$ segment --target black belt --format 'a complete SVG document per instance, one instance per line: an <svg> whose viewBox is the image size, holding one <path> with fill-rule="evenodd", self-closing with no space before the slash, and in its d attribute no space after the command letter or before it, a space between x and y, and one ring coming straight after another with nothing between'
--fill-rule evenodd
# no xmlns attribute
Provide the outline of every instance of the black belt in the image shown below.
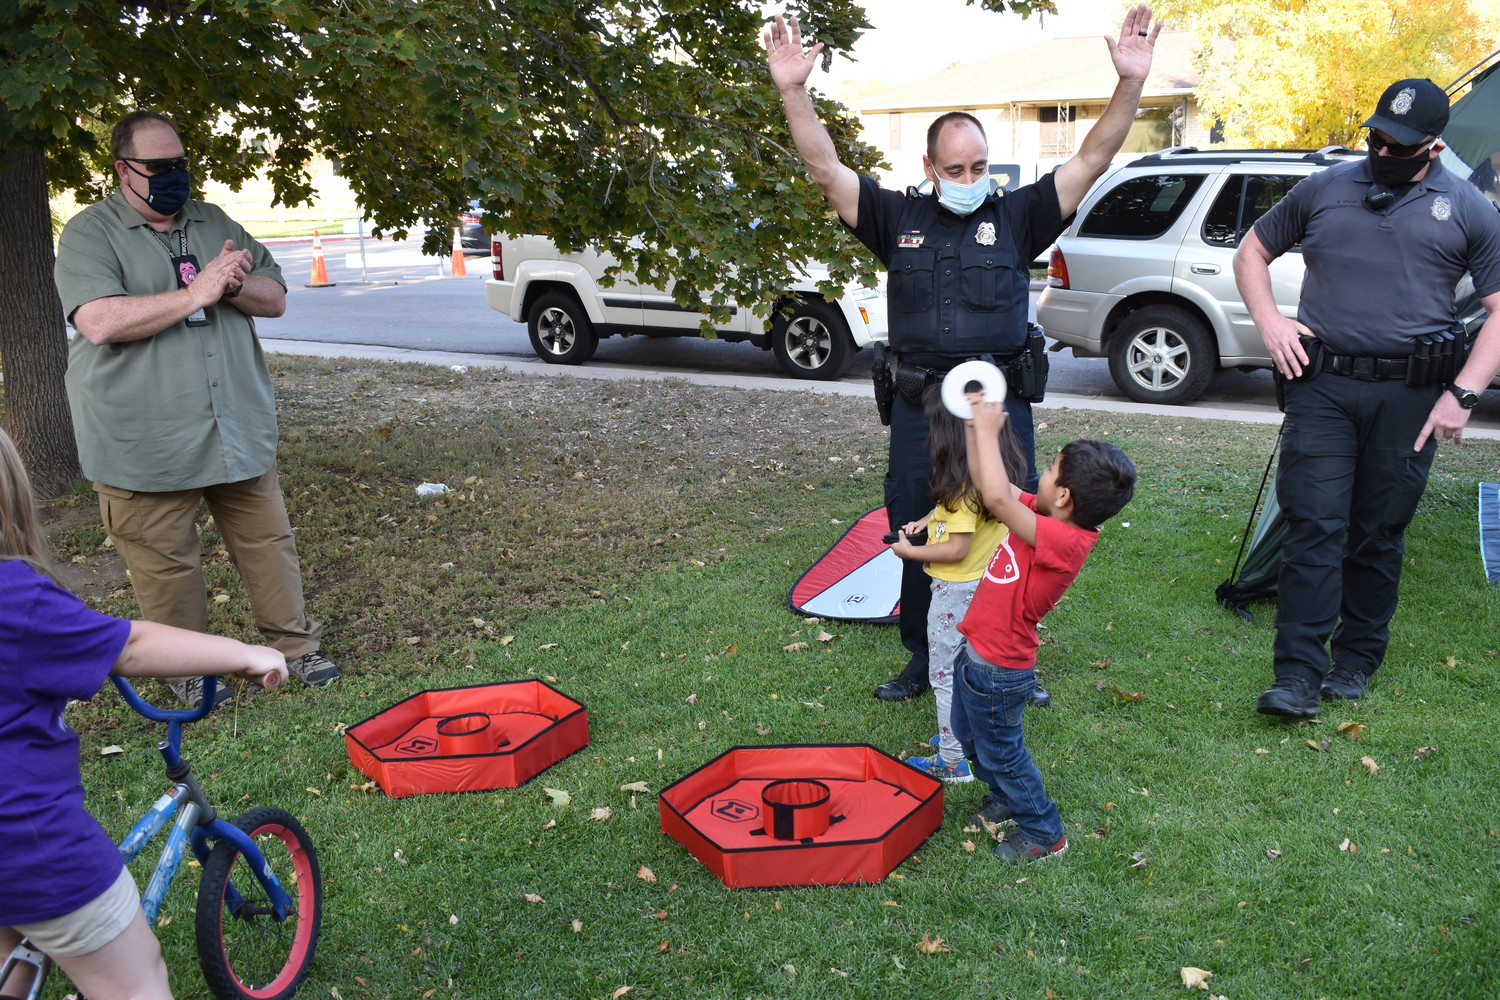
<svg viewBox="0 0 1500 1000"><path fill-rule="evenodd" d="M1378 357L1334 354L1325 350L1322 354L1321 371L1370 382L1399 379L1406 379L1409 366L1409 358L1382 358Z"/></svg>
<svg viewBox="0 0 1500 1000"><path fill-rule="evenodd" d="M955 367L970 360L992 360L997 367L1003 367L1019 359L1025 350L1024 347L1005 352L988 352L983 356L977 355L962 357L953 357L916 353L902 353L897 355L898 362L909 366L923 369L940 378Z"/></svg>

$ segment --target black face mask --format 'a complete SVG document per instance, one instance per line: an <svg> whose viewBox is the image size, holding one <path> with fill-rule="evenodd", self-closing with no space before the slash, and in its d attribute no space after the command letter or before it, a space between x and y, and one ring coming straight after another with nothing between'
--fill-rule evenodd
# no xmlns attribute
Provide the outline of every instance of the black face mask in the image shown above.
<svg viewBox="0 0 1500 1000"><path fill-rule="evenodd" d="M139 176L146 177L148 181L148 194L143 200L154 210L165 216L174 216L189 199L191 183L188 171L184 169L171 169L159 174L146 174L127 162L127 167Z"/></svg>
<svg viewBox="0 0 1500 1000"><path fill-rule="evenodd" d="M1394 186L1410 183L1430 162L1427 149L1415 156L1408 158L1380 155L1373 150L1368 153L1369 167L1374 181L1378 184Z"/></svg>

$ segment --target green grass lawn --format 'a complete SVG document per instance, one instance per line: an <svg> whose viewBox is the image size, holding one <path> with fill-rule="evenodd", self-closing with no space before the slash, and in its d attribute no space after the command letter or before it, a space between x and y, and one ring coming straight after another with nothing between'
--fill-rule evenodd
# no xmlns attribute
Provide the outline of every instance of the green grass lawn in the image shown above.
<svg viewBox="0 0 1500 1000"><path fill-rule="evenodd" d="M1040 410L1039 459L1076 436L1107 437L1124 447L1142 473L1136 499L1105 531L1075 586L1045 622L1039 666L1055 704L1026 714L1027 738L1073 843L1066 857L1022 869L999 865L966 821L982 790L949 785L942 827L880 886L731 892L660 831L655 795L620 789L643 780L654 793L732 745L865 742L899 756L918 753L935 728L931 699L888 706L868 693L901 665L895 627L805 621L785 608L789 586L881 493L883 436L866 401L657 383L621 383L272 358L282 404L282 469L314 612L328 621L329 652L346 673L335 688L264 693L189 729L185 750L226 812L277 804L299 815L319 845L327 895L322 943L304 998L1140 998L1189 996L1180 969L1210 969L1209 992L1233 998L1494 997L1500 780L1493 746L1500 602L1484 581L1476 547L1475 483L1500 471L1500 447L1491 441L1443 448L1414 527L1390 654L1366 698L1295 725L1256 715L1253 699L1270 682L1271 604L1248 623L1214 606L1213 588L1228 575L1275 429L1207 421ZM592 743L519 789L389 800L350 767L340 730L419 690L530 677L545 678L588 706ZM117 834L160 792L154 730L109 695L75 709L91 809ZM160 928L178 997L207 996L192 953L192 875L179 877ZM216 629L245 636L251 619L241 588L206 525ZM104 560L97 523L56 538L65 559ZM436 503L414 496L421 480L444 481L460 492ZM134 610L127 588L95 602L119 614ZM923 936L940 937L950 950L922 954ZM568 790L570 805L555 807L543 787ZM1347 721L1363 727L1357 741L1336 732Z"/></svg>

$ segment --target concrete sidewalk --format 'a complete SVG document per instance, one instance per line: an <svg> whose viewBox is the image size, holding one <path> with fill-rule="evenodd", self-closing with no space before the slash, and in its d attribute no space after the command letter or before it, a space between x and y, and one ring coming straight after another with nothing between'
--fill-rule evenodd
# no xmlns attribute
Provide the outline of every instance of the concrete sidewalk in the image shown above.
<svg viewBox="0 0 1500 1000"><path fill-rule="evenodd" d="M793 391L869 397L874 393L869 383L832 382L722 373L670 372L626 366L559 366L536 360L502 358L491 355L426 351L361 345L262 339L264 350L289 355L421 363L446 367L459 366L497 368L517 374L609 380L687 381L695 384L780 391ZM1279 412L1259 408L1226 406L1203 402L1180 405L1164 405L1051 393L1037 408L1085 410L1194 419L1208 419L1279 425L1283 417ZM1486 424L1466 428L1465 438L1477 440L1500 440L1500 428Z"/></svg>

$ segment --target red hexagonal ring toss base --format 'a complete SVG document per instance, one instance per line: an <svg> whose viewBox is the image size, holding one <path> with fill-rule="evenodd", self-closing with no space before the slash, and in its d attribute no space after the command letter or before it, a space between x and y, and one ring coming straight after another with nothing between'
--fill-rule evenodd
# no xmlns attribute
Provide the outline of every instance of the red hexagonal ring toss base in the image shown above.
<svg viewBox="0 0 1500 1000"><path fill-rule="evenodd" d="M943 783L873 747L861 744L735 747L665 788L658 798L661 830L679 843L730 888L767 888L880 882L917 849L940 825L943 808ZM826 815L827 827L815 836L800 836L820 827ZM775 836L777 831L797 838ZM826 787L826 797L815 786Z"/></svg>
<svg viewBox="0 0 1500 1000"><path fill-rule="evenodd" d="M425 793L473 791L517 787L556 762L586 746L590 740L585 706L542 681L535 679L425 691L404 700L345 730L350 762L393 798Z"/></svg>

